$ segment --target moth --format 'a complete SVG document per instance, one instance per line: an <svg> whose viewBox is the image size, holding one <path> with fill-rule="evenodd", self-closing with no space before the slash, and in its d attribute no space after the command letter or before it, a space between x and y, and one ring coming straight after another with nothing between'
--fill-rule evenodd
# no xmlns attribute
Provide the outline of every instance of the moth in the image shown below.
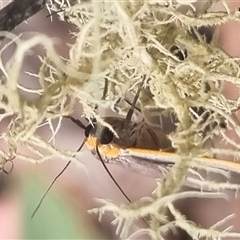
<svg viewBox="0 0 240 240"><path fill-rule="evenodd" d="M131 119L139 94L142 89L142 83L139 87L132 104L127 114L126 118L107 117L103 120L110 125L115 130L116 135L108 128L98 123L93 119L88 126L84 126L81 121L70 116L65 116L81 128L85 130L85 138L76 152L79 152L85 144L94 156L101 161L103 166L115 184L129 202L131 201L116 181L106 166L106 164L116 164L132 170L139 173L148 175L159 178L164 178L173 165L178 161L182 161L183 156L179 156L176 149L173 148L171 141L167 135L162 132L160 128L155 128L143 121L139 122L132 122ZM186 177L185 185L203 189L210 190L208 182L204 180L213 181L217 179L219 183L223 183L229 180L226 173L230 171L234 173L240 173L240 163L211 158L199 157L194 157L190 163L189 173ZM71 163L71 159L59 174L55 178L41 199L39 204L35 210L32 216L33 217L40 206L43 199L55 182ZM228 178L223 181L222 177ZM236 188L240 188L237 184ZM207 171L210 170L210 175Z"/></svg>
<svg viewBox="0 0 240 240"><path fill-rule="evenodd" d="M173 147L170 140L166 134L162 133L160 129L154 128L143 122L134 123L130 122L128 126L124 126L125 119L117 118L105 118L104 120L111 125L119 137L114 136L110 131L110 130L97 124L91 129L87 135L86 145L93 155L97 158L101 157L101 160L108 164L116 164L132 170L138 173L154 177L164 177L166 173L177 161L181 161L181 157ZM204 188L209 190L205 180L220 182L224 181L221 175L230 172L232 176L240 173L240 163L213 158L201 157L193 157L193 160L190 166L192 170L186 177L186 180L184 184L195 188ZM98 132L102 133L99 138ZM232 178L229 177L228 181Z"/></svg>

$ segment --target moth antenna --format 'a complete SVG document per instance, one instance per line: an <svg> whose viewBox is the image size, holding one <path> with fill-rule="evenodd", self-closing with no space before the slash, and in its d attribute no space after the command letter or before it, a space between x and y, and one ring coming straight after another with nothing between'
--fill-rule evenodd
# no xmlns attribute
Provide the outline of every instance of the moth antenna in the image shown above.
<svg viewBox="0 0 240 240"><path fill-rule="evenodd" d="M43 201L47 194L50 190L56 181L63 173L68 167L70 165L71 161L72 160L68 161L68 162L62 170L54 179L44 194L41 198L38 205L37 206L31 216L31 219L33 219L33 218L37 212L41 205Z"/></svg>
<svg viewBox="0 0 240 240"><path fill-rule="evenodd" d="M102 158L98 148L98 143L96 146L96 151L99 158L105 170L108 174L111 179L115 184L120 191L123 195L128 201L130 204L131 202L131 200L130 199L123 190L117 182L107 167Z"/></svg>
<svg viewBox="0 0 240 240"><path fill-rule="evenodd" d="M105 82L103 92L102 98L100 99L105 100L106 96L107 96L108 88L108 80L106 77L104 80Z"/></svg>
<svg viewBox="0 0 240 240"><path fill-rule="evenodd" d="M65 11L61 9L61 10L56 11L52 12L46 16L46 18L50 17L58 13L63 12Z"/></svg>
<svg viewBox="0 0 240 240"><path fill-rule="evenodd" d="M99 158L104 168L113 182L114 182L117 187L123 195L128 201L130 203L132 203L131 199L129 198L117 182L107 167L102 158L98 148L98 143L96 146L96 151ZM147 220L143 217L142 216L142 220L149 226L149 224Z"/></svg>
<svg viewBox="0 0 240 240"><path fill-rule="evenodd" d="M129 203L133 202L131 200L126 194L117 182L107 167L105 163L102 158L98 148L98 142L96 145L96 151L99 158L105 170L111 179L123 195L128 201ZM77 125L82 128L86 131L88 127L85 127L81 121L70 116L66 116L66 118L68 118ZM82 145L81 145L77 151L77 152L80 151L86 141L88 136L86 136ZM143 217L142 216L143 221L149 226L149 224L147 220ZM56 178L59 177L58 175ZM66 165L65 168L66 170ZM86 135L86 133L84 134Z"/></svg>
<svg viewBox="0 0 240 240"><path fill-rule="evenodd" d="M38 205L37 206L31 216L31 219L33 219L33 218L37 212L41 205L48 192L49 192L52 187L57 180L64 172L69 166L72 161L72 160L68 161L67 163L61 171L54 179L44 194L41 198ZM86 129L86 128L81 122L81 121L74 118L70 116L65 117L68 118L72 121L79 126L84 126L84 129ZM79 148L78 148L76 152L79 152L81 150L85 143L87 139L88 138L84 138L84 139L82 143ZM77 155L75 154L72 156L74 157ZM79 125L80 122L81 124Z"/></svg>
<svg viewBox="0 0 240 240"><path fill-rule="evenodd" d="M74 123L81 128L85 130L86 129L86 125L85 127L84 124L79 120L71 116L64 116L64 117L69 119Z"/></svg>
<svg viewBox="0 0 240 240"><path fill-rule="evenodd" d="M124 98L124 100L128 105L132 106L132 104L128 99ZM140 108L139 108L135 106L132 107L137 110L137 111L141 113L141 112Z"/></svg>
<svg viewBox="0 0 240 240"><path fill-rule="evenodd" d="M146 77L144 74L143 80L140 84L139 86L136 94L131 105L131 107L128 112L124 123L125 126L128 126L134 111L135 106L139 97L140 92L141 92L144 81Z"/></svg>

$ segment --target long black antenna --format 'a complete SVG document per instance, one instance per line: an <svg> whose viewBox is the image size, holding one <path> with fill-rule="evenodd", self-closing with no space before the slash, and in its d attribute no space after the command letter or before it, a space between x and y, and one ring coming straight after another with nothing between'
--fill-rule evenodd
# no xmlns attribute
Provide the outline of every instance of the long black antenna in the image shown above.
<svg viewBox="0 0 240 240"><path fill-rule="evenodd" d="M123 190L117 182L107 167L101 156L100 151L99 153L99 149L98 147L99 143L97 141L96 146L96 152L105 170L111 179L123 195L131 204L131 200L130 199ZM77 125L82 128L83 128L87 129L86 128L82 123L82 122L77 119L74 118L70 116L67 116L67 118L68 118ZM81 149L81 148L82 147L78 148Z"/></svg>
<svg viewBox="0 0 240 240"><path fill-rule="evenodd" d="M117 187L123 195L128 201L130 203L132 203L131 199L130 199L121 187L117 182L107 167L105 163L102 158L98 148L98 144L100 143L97 143L96 147L96 151L99 158L104 168L113 182L114 182ZM143 217L142 216L143 221L148 225L149 225L148 221Z"/></svg>
<svg viewBox="0 0 240 240"><path fill-rule="evenodd" d="M142 89L146 76L144 74L143 79L139 85L138 88L137 92L135 96L131 105L131 107L128 112L126 116L126 118L124 122L124 127L127 127L128 126L134 111L137 101L139 97L139 95Z"/></svg>
<svg viewBox="0 0 240 240"><path fill-rule="evenodd" d="M123 195L129 202L130 204L131 202L131 200L130 199L123 190L117 182L107 167L105 163L102 158L98 148L98 143L96 146L96 151L99 158L104 168L113 182L114 182L117 187Z"/></svg>
<svg viewBox="0 0 240 240"><path fill-rule="evenodd" d="M69 166L72 161L73 160L68 161L67 163L61 171L54 179L48 188L45 192L43 196L41 198L37 206L31 216L31 220L34 217L41 205L48 192L49 192L52 187L57 180L65 171ZM82 125L85 130L85 127L79 120L75 119L72 117L66 117L69 118L76 124L80 122ZM87 139L85 138L80 146L77 150L76 152L79 152L81 150L85 143ZM77 155L75 154L72 156L74 157ZM74 120L76 121L73 121Z"/></svg>
<svg viewBox="0 0 240 240"><path fill-rule="evenodd" d="M31 219L33 219L33 218L37 212L41 205L43 201L47 194L50 190L56 181L63 173L68 167L70 165L71 161L72 160L68 161L68 162L62 170L54 179L44 194L41 198L38 205L37 206L31 216Z"/></svg>
<svg viewBox="0 0 240 240"><path fill-rule="evenodd" d="M128 112L124 123L124 127L128 126L128 125L131 120L132 115L134 111L135 106L139 97L139 95L142 89L146 76L144 74L143 79L139 85L138 88L137 92L134 98L132 103L130 103L131 107ZM131 201L129 197L126 194L121 187L117 182L107 167L100 154L98 146L101 141L98 140L96 144L96 152L104 168L113 182L114 182L117 187L126 199L131 203ZM103 99L105 96L107 91L108 90L104 89L105 90L103 95ZM105 89L107 85L107 80L105 78Z"/></svg>

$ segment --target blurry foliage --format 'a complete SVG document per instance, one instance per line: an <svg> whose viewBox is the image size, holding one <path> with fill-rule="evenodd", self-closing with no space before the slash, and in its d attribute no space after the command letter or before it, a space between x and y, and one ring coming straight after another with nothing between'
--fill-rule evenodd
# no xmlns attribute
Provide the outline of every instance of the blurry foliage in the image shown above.
<svg viewBox="0 0 240 240"><path fill-rule="evenodd" d="M41 184L37 181L33 177L29 176L30 179L24 179L27 184L24 184L21 194L25 197L22 199L23 205L23 218L23 222L24 230L23 228L24 239L95 239L97 236L95 232L87 226L84 217L84 213L82 216L82 223L77 224L74 220L75 216L73 210L72 213L67 198L64 198L63 192L57 192L53 190L53 192L49 194L41 208L33 219L30 218L36 206L36 202L38 202L42 194L45 190L47 186ZM79 211L79 216L81 216L81 212Z"/></svg>

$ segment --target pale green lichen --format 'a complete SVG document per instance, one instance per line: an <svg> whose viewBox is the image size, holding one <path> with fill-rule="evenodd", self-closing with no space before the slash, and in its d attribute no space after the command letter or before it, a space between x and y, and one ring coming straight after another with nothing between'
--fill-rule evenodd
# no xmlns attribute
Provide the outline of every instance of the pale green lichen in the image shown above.
<svg viewBox="0 0 240 240"><path fill-rule="evenodd" d="M119 98L134 96L140 83L145 79L144 84L147 88L142 91L139 104L144 116L149 123L148 116L160 116L167 113L174 113L178 120L176 131L170 135L173 145L177 150L179 158L166 176L165 181L159 180L158 185L151 198L143 199L129 205L119 206L108 201L100 201L105 206L93 210L101 215L106 211L111 211L116 219L112 223L117 225L117 231L122 239L147 234L153 239L164 239L165 233L178 227L184 230L194 239L207 238L217 239L229 237L239 237L238 233L217 230L215 225L207 230L187 220L172 204L175 200L190 197L221 197L220 190L232 189L237 192L240 185L228 181L227 169L216 169L207 165L197 163L195 157L218 155L239 158L240 145L226 135L226 129L220 129L219 124L224 120L230 128L234 128L239 137L240 133L239 123L233 112L239 108L239 99L229 101L221 92L224 84L228 82L240 87L239 68L239 59L231 57L215 45L214 41L208 44L197 31L198 26L218 26L233 20L239 22L240 16L238 9L230 11L225 1L205 1L199 11L195 11L194 1L147 1L82 1L52 0L48 6L51 11L58 11L60 19L74 24L76 29L72 34L74 41L70 46L68 59L61 59L55 49L53 40L38 33L25 41L9 33L1 33L17 46L14 54L7 64L0 63L2 73L0 93L1 101L0 106L5 112L0 116L1 120L9 116L13 118L8 130L2 136L7 146L7 150L0 150L3 166L6 161L17 155L19 159L34 163L40 163L56 157L66 160L73 159L73 152L55 147L54 138L61 126L62 115L71 115L75 101L82 103L84 115L89 119L93 117L102 124L109 127L100 116L95 106L104 109L112 108ZM32 90L18 84L24 56L36 45L41 45L46 51L46 55L41 59L42 65L38 74L34 76L39 80L40 88ZM208 185L212 192L178 192L188 172L192 173L195 177L189 177L190 181L201 189ZM236 149L205 148L206 141L211 140L217 135ZM196 172L196 168L219 174L226 178L226 182L206 180L200 173ZM146 229L140 229L131 235L129 229L144 216L150 217L150 223ZM39 137L36 130L44 124L48 124L53 136L48 140ZM170 50L173 45L187 50L187 58L183 61L173 54ZM35 100L28 100L19 94L19 89L36 95ZM211 10L212 3L222 3L226 11L215 12ZM26 156L16 150L21 146L26 146L34 155ZM207 127L212 125L216 126L204 136L200 135ZM54 130L51 119L59 118L57 126ZM118 105L121 113L126 113L126 106ZM196 111L204 106L201 117ZM168 219L167 211L171 212L173 220ZM1 48L1 56L8 46ZM206 90L206 84L210 85L211 89ZM195 38L189 31L195 32ZM102 93L107 89L105 97ZM223 222L229 220L228 216Z"/></svg>

